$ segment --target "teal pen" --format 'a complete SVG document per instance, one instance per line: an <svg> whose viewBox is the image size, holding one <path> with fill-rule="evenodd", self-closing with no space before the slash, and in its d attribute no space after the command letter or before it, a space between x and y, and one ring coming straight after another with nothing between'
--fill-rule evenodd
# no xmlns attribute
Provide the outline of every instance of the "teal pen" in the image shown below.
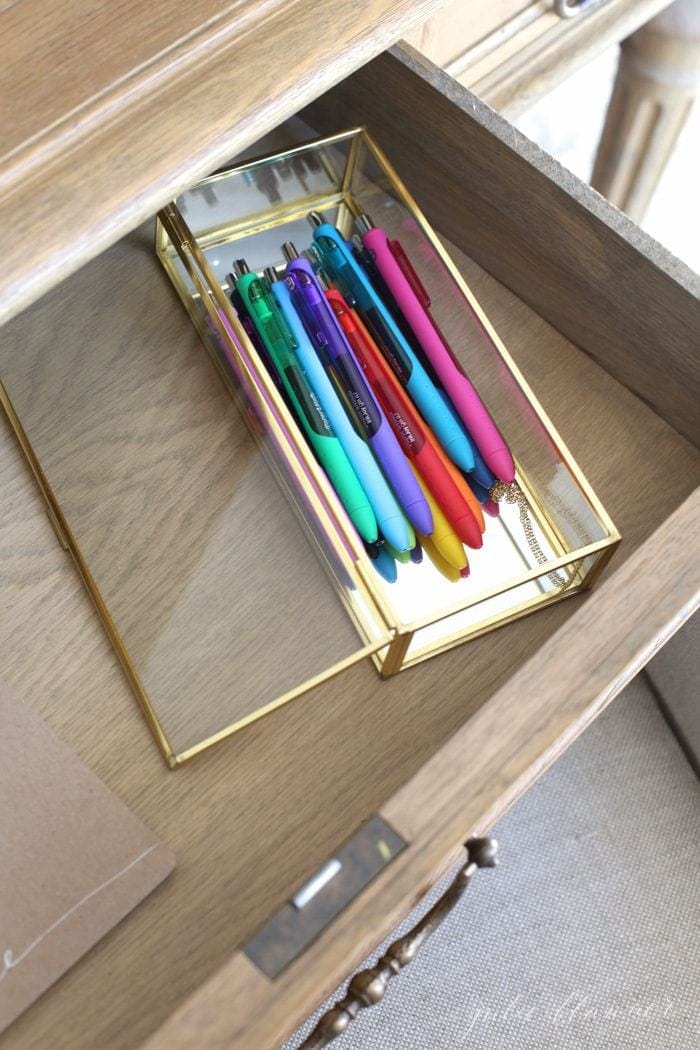
<svg viewBox="0 0 700 1050"><path fill-rule="evenodd" d="M381 530L398 550L409 550L414 544L414 534L373 455L371 449L355 429L329 377L293 304L290 290L285 281L277 279L271 287L274 298L294 339L295 354L314 391L366 494Z"/></svg>
<svg viewBox="0 0 700 1050"><path fill-rule="evenodd" d="M245 260L237 260L236 265L236 288L265 346L310 446L314 450L334 489L361 537L369 542L374 542L378 536L376 516L341 444L333 430L314 391L296 357L294 338L285 323L270 289L268 277L261 278L248 270Z"/></svg>
<svg viewBox="0 0 700 1050"><path fill-rule="evenodd" d="M313 239L324 268L350 305L355 306L400 382L406 389L414 403L433 430L447 455L463 470L470 471L474 466L473 446L453 408L433 382L401 331L348 244L336 228L325 222L319 212L310 212L309 219L314 228Z"/></svg>
<svg viewBox="0 0 700 1050"><path fill-rule="evenodd" d="M396 583L398 574L396 561L386 546L383 544L376 550L368 551L373 566L380 576L388 583Z"/></svg>

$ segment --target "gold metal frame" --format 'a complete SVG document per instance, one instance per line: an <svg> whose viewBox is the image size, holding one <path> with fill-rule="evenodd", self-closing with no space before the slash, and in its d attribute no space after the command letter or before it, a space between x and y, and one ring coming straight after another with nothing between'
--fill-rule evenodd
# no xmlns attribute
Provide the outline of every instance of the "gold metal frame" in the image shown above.
<svg viewBox="0 0 700 1050"><path fill-rule="evenodd" d="M613 548L620 540L617 530L510 354L419 208L381 149L364 128L358 127L283 151L265 156L213 175L211 183L231 174L284 160L294 155L344 143L349 143L342 176L338 179L339 191L312 194L294 204L282 205L200 233L195 239L172 204L162 216L163 229L158 230L157 252L196 323L189 292L169 259L166 233L179 256L191 251L207 283L206 294L216 299L216 308L225 311L232 329L254 364L254 376L283 414L283 403L242 327L236 321L227 299L200 249L221 245L242 235L250 235L298 218L311 210L346 207L348 214L357 215L361 209L353 194L353 181L364 145L397 196L412 215L453 278L540 421L553 440L562 459L607 537L572 552L556 523L539 502L522 468L518 466L517 481L525 493L533 517L558 556L501 584L474 594L437 614L429 614L415 622L404 624L393 610L382 607L389 629L394 630L394 641L371 654L376 666L384 678L446 649L521 617L536 607L547 605L590 587L589 576L597 566L584 570L586 558ZM470 628L459 630L409 655L411 641L422 628L446 619L524 584L542 579L557 569L568 574L557 591L545 590L505 612L497 613ZM291 443L308 460L315 462L293 422L289 420ZM381 592L373 583L373 569L361 558L361 573L367 586L381 602ZM333 517L337 521L345 516L341 506L333 502ZM228 340L233 354L236 347Z"/></svg>
<svg viewBox="0 0 700 1050"><path fill-rule="evenodd" d="M69 551L102 620L150 728L169 766L174 768L279 707L347 669L357 661L370 657L384 678L447 649L593 585L620 539L619 533L455 265L384 154L364 128L355 128L272 155L258 158L212 176L198 185L215 183L235 172L349 141L349 153L342 173L327 171L341 188L336 192L312 195L289 208L272 209L205 231L196 240L173 202L159 214L156 226L156 251L206 345L207 339L190 293L174 264L173 248L245 381L246 395L251 398L279 455L307 501L328 551L315 541L313 546L336 585L336 590L363 643L358 651L245 717L183 751L176 753L146 692L86 562L46 478L4 387L0 383L0 401L45 498L51 522L62 546ZM537 524L558 556L496 586L469 595L445 610L404 624L376 584L376 574L333 489L311 453L203 254L203 248L271 228L286 219L334 206L356 215L359 206L351 194L353 177L365 145L398 198L406 206L461 290L533 411L554 442L562 460L607 536L571 552L555 523L541 505L520 466L517 476ZM528 582L543 578L557 569L568 574L559 589L547 591L409 653L412 640L422 628L446 619ZM331 563L335 559L349 577L363 609L352 602L346 588L339 586ZM215 354L210 355L234 400L241 399L235 383ZM289 490L288 478L257 438L283 486ZM599 556L587 571L582 568L585 558Z"/></svg>
<svg viewBox="0 0 700 1050"><path fill-rule="evenodd" d="M219 332L235 358L237 366L274 402L285 423L288 444L283 451L290 467L289 451L302 455L308 468L317 464L286 410L281 397L232 310L224 292L201 251L299 218L310 211L345 207L349 216L359 214L359 205L352 196L353 179L364 144L397 196L410 212L464 295L533 411L557 447L559 455L607 536L571 552L555 521L539 501L520 465L516 474L534 519L558 556L496 586L474 593L440 612L406 624L385 603L369 560L360 552L355 567L393 637L389 643L375 647L369 655L382 676L387 677L465 641L517 619L542 606L589 588L593 573L597 576L598 562L584 572L585 560L597 554L600 562L606 562L621 537L566 446L471 291L417 205L384 154L364 128L359 127L278 153L258 158L212 176L211 182L292 156L349 141L349 150L337 192L320 193L206 230L195 239L173 202L159 217L156 251L198 328L199 320L192 307L191 294L176 271L169 248L175 248L191 279L193 260L201 277L193 283L216 324L216 311L222 311L252 365L248 368L225 330L218 324ZM410 654L409 650L416 633L423 628L456 615L529 582L546 577L557 570L566 574L559 589L545 591L469 627L460 629ZM348 537L348 521L331 488L326 494L330 520ZM233 392L230 376L223 374L228 387ZM333 531L325 534L333 543L335 535ZM323 471L318 471L322 490Z"/></svg>

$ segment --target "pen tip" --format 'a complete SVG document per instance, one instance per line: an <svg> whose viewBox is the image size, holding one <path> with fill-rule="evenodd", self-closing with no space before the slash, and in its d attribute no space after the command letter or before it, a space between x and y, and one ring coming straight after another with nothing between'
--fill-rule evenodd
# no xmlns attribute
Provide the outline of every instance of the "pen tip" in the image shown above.
<svg viewBox="0 0 700 1050"><path fill-rule="evenodd" d="M282 246L282 252L285 259L289 262L299 258L299 254L292 242L285 242Z"/></svg>
<svg viewBox="0 0 700 1050"><path fill-rule="evenodd" d="M245 274L250 272L248 265L245 259L241 258L234 261L233 266L233 271L236 277L238 278Z"/></svg>
<svg viewBox="0 0 700 1050"><path fill-rule="evenodd" d="M374 224L371 218L366 213L362 213L356 221L356 225L361 234L367 233L374 228Z"/></svg>
<svg viewBox="0 0 700 1050"><path fill-rule="evenodd" d="M312 227L316 228L324 224L324 216L319 212L314 210L308 213L308 220L312 226Z"/></svg>
<svg viewBox="0 0 700 1050"><path fill-rule="evenodd" d="M275 267L269 266L264 269L264 274L268 281L272 284L279 280Z"/></svg>

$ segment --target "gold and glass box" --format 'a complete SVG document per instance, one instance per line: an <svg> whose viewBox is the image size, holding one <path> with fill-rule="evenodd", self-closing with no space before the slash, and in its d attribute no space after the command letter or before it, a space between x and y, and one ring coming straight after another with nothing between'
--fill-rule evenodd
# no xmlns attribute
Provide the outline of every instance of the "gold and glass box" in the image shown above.
<svg viewBox="0 0 700 1050"><path fill-rule="evenodd" d="M45 354L30 362L20 344L4 363L2 401L45 494L56 531L78 566L167 762L173 767L361 660L371 660L384 678L592 585L619 540L617 531L453 262L377 144L362 127L219 171L182 194L157 216L156 253L199 334L195 346L181 347L179 305L139 241L135 253L115 263L133 294L134 317L118 336L93 325L98 314L78 303L74 362L57 362ZM363 541L294 415L294 409L231 300L242 259L251 275L283 278L291 244L302 254L313 246L309 214L337 228L350 249L361 216L369 215L404 251L417 284L429 296L431 320L480 395L513 456L515 482L494 481L476 504L483 530L481 546L465 547L465 566L446 563L428 535L406 553ZM59 409L48 410L57 389L65 398ZM50 479L63 479L55 492Z"/></svg>
<svg viewBox="0 0 700 1050"><path fill-rule="evenodd" d="M347 622L357 634L357 648L350 654L332 630L324 656L306 668L296 659L295 678L279 696L265 689L254 715L340 671L351 661L368 655L385 677L543 606L590 587L620 537L453 263L382 152L365 129L358 128L216 173L181 196L159 214L156 250L221 375L253 429L265 458L292 504ZM421 562L395 560L396 579L389 582L368 553L232 305L235 259L245 259L250 271L285 273L284 244L292 243L302 252L311 244L310 213L316 213L350 239L362 214L371 214L390 235L399 239L423 287L430 291L432 315L505 436L516 463L516 485L494 485L481 548L468 551L468 575L458 576L423 552ZM289 563L290 550L281 536L275 566ZM303 647L315 630L308 626L293 645Z"/></svg>

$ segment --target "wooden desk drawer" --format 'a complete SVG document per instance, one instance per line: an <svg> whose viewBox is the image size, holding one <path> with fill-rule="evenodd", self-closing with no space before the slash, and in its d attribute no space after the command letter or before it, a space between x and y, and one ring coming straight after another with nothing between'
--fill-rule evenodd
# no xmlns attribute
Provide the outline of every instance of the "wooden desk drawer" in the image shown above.
<svg viewBox="0 0 700 1050"><path fill-rule="evenodd" d="M272 1048L308 1014L397 922L456 857L458 843L490 826L640 668L698 604L698 481L696 337L700 316L689 271L453 81L410 51L397 49L375 60L322 97L302 115L320 133L366 121L434 224L453 242L455 258L620 529L624 541L599 588L586 599L571 599L380 684L370 666L358 666L299 704L291 704L178 773L165 771L126 687L97 643L76 652L70 675L54 673L46 716L100 774L175 849L177 874L6 1033L2 1050L156 1048ZM379 813L407 840L408 846L277 979L266 979L240 950L252 933L373 813ZM130 235L17 320L28 346L52 333L51 352L70 353L72 310L100 310L101 338L135 338L132 318L145 309L161 312L164 340L191 340L190 331L148 247L147 232ZM3 613L0 637L25 657L18 690L29 699L72 625L75 641L81 616L92 631L88 602L63 601L60 588L50 599ZM14 569L35 586L26 559L28 522L41 543L39 525L14 504L5 546L18 548ZM6 492L18 491L16 462L3 473ZM68 592L75 589L68 566L53 570Z"/></svg>

